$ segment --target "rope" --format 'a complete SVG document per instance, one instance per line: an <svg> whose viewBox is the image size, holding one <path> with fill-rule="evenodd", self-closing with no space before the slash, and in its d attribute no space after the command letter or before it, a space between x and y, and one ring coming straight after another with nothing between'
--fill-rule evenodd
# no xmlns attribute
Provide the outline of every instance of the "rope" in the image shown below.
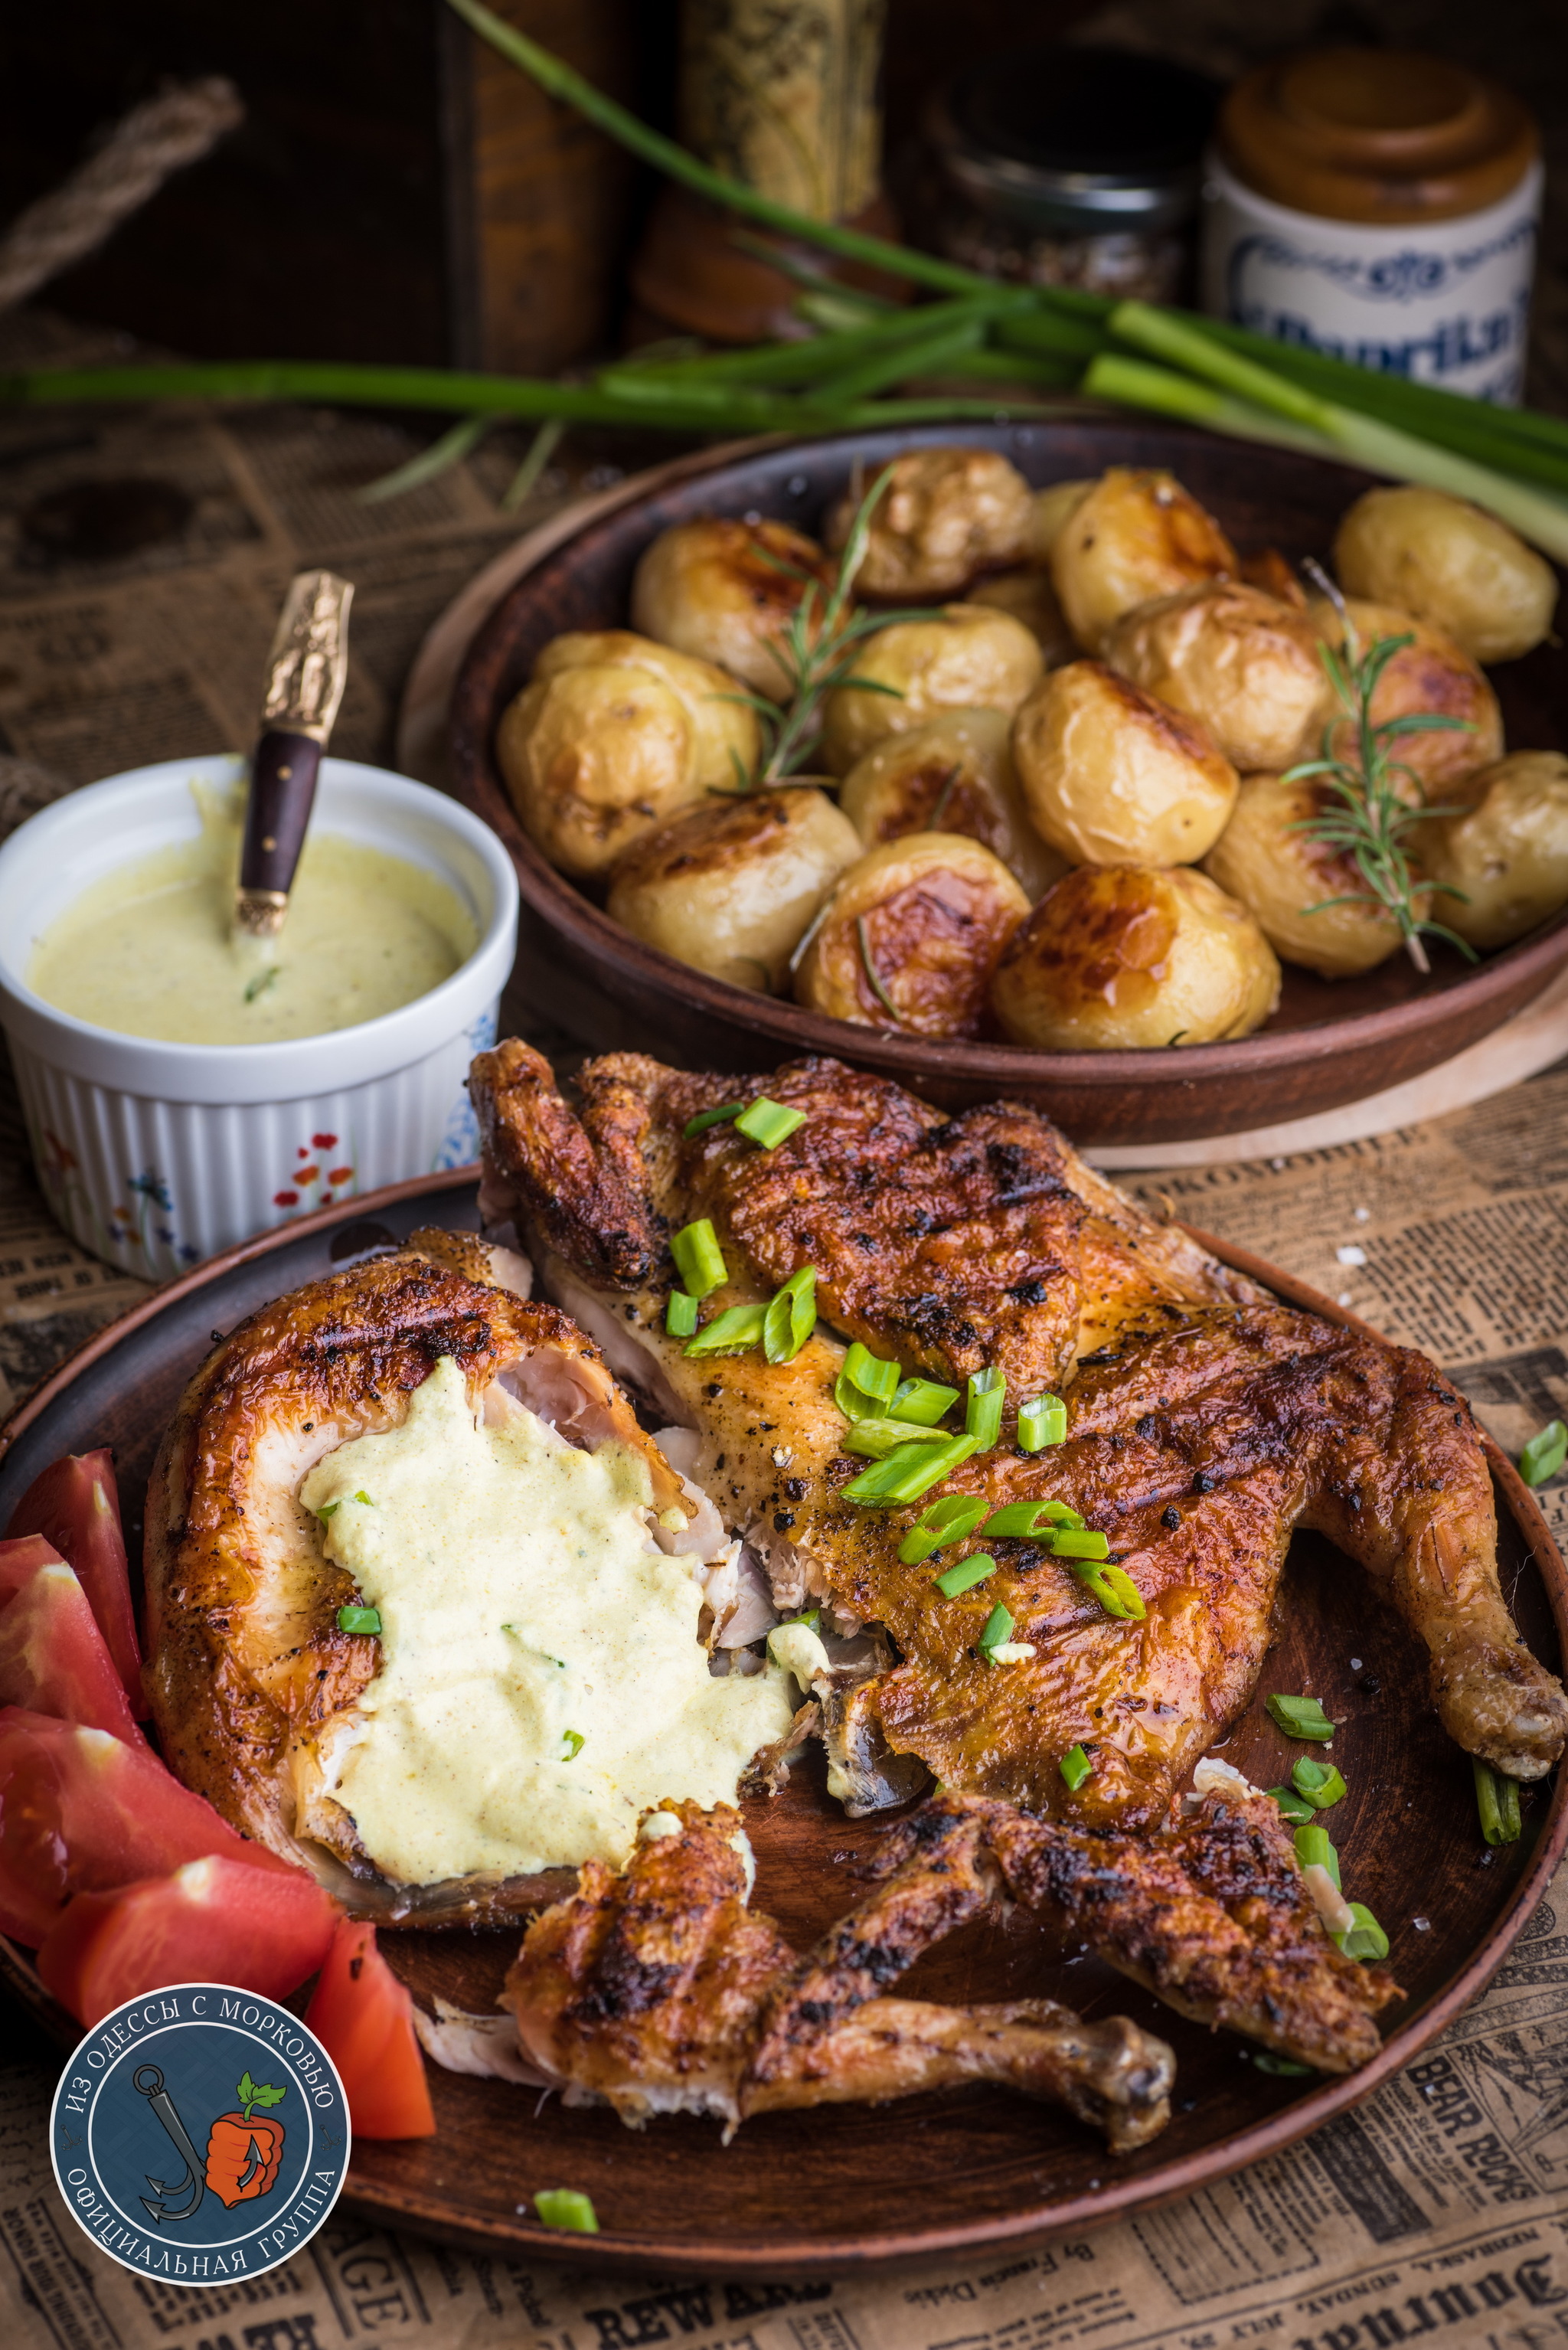
<svg viewBox="0 0 1568 2350"><path fill-rule="evenodd" d="M26 208L0 240L0 312L16 306L47 280L96 249L127 216L140 207L172 172L197 161L244 119L244 109L237 90L226 78L215 77L177 86L133 108L115 127L101 148L60 187Z"/></svg>

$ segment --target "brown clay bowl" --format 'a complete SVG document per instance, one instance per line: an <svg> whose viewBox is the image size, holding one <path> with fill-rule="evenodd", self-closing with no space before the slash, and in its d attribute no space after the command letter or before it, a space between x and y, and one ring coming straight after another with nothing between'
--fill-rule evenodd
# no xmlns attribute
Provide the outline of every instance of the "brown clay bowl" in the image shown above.
<svg viewBox="0 0 1568 2350"><path fill-rule="evenodd" d="M1134 2156L1109 2158L1097 2137L1053 2108L991 2088L759 2117L725 2147L716 2122L676 2116L629 2133L607 2109L569 2109L503 2084L430 2069L437 2137L355 2145L345 2199L375 2223L415 2228L506 2261L583 2261L582 2239L546 2230L533 2215L533 2191L566 2183L592 2194L601 2224L591 2265L637 2274L818 2275L1071 2237L1206 2187L1341 2117L1314 2146L1320 2164L1353 2210L1367 2192L1365 2142L1347 2111L1407 2065L1480 1994L1537 1910L1568 1841L1568 1784L1563 1774L1526 1794L1521 1840L1491 1852L1480 1842L1469 1762L1436 1721L1420 1650L1366 1575L1318 1536L1297 1535L1288 1559L1276 1638L1259 1690L1225 1744L1225 1756L1262 1785L1282 1778L1292 1755L1263 1709L1268 1690L1312 1690L1340 1724L1333 1751L1350 1789L1331 1817L1351 1889L1383 1922L1406 2000L1386 2012L1380 2053L1347 2078L1287 2079L1260 2072L1237 2037L1187 2022L1096 1960L1072 1955L1023 1916L968 1927L919 1961L909 1995L955 2001L1052 1996L1092 2015L1122 2012L1170 2041L1179 2058L1176 2111L1166 2133ZM266 1303L423 1225L476 1228L475 1170L416 1180L324 1211L223 1253L137 1305L66 1361L0 1430L0 1525L39 1470L62 1452L113 1444L132 1559L138 1558L145 1482L163 1429L213 1338ZM815 1764L805 1765L776 1799L743 1799L759 1871L755 1898L804 1949L859 1896L856 1865L874 1848L887 1819L846 1823ZM1503 1584L1530 1644L1554 1670L1568 1641L1568 1576L1536 1500L1490 1439ZM515 1929L384 1932L380 1947L427 2010L439 1994L471 2011L491 2010L520 1937ZM0 1939L0 1977L66 2051L80 2033L42 1988L30 1952ZM1222 1242L1204 1243L1295 1305L1355 1327L1355 1318L1277 1269Z"/></svg>
<svg viewBox="0 0 1568 2350"><path fill-rule="evenodd" d="M872 469L906 447L962 440L1002 449L1036 486L1119 464L1170 466L1246 552L1274 545L1292 558L1327 557L1338 516L1370 483L1362 472L1293 452L1246 446L1178 426L1079 416L1036 424L927 428L715 452L700 469L688 458L644 475L574 535L556 541L505 595L470 646L452 702L451 763L458 794L500 834L513 854L525 906L518 959L524 983L565 1029L597 1049L642 1049L688 1066L759 1072L801 1054L829 1054L915 1088L954 1109L1005 1094L1044 1108L1082 1146L1159 1144L1251 1129L1328 1110L1416 1077L1476 1043L1529 1003L1568 962L1568 909L1529 938L1473 965L1438 942L1428 979L1401 956L1363 978L1330 982L1287 968L1281 1006L1262 1030L1242 1041L1159 1051L1044 1054L1004 1045L931 1041L850 1024L709 978L632 937L543 858L522 829L493 755L496 723L548 639L569 629L625 626L631 576L641 549L667 525L706 514L776 515L813 531L859 460ZM1493 671L1511 745L1550 748L1568 743L1568 667L1555 647Z"/></svg>

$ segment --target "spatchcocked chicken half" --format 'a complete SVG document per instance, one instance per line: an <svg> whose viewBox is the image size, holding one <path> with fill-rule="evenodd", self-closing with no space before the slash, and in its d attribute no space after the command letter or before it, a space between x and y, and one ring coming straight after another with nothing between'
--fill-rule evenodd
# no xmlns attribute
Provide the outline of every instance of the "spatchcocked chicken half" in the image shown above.
<svg viewBox="0 0 1568 2350"><path fill-rule="evenodd" d="M427 1232L405 1250L337 1274L265 1308L229 1335L188 1388L149 1482L145 1551L151 1700L165 1756L239 1830L313 1869L360 1915L426 1922L518 1910L540 1899L542 1872L628 1856L642 1808L666 1796L732 1802L742 1771L790 1729L794 1686L775 1665L716 1678L701 1629L729 1603L738 1544L644 1431L593 1345L554 1305L524 1300L527 1265L470 1237Z"/></svg>
<svg viewBox="0 0 1568 2350"><path fill-rule="evenodd" d="M1568 1700L1519 1638L1499 1586L1490 1474L1466 1402L1429 1360L1282 1305L1115 1191L1035 1112L1006 1102L949 1117L888 1083L822 1058L770 1076L765 1096L803 1118L771 1148L737 1128L732 1110L762 1087L617 1055L587 1065L574 1113L541 1055L515 1040L477 1058L470 1082L484 1136L486 1229L513 1232L533 1253L543 1284L602 1345L607 1362L668 1420L692 1431L681 1458L763 1562L775 1608L818 1603L832 1631L867 1636L815 1683L834 1789L855 1813L905 1800L927 1782L1106 1827L1157 1827L1184 1776L1250 1700L1265 1652L1282 1560L1294 1527L1317 1528L1353 1558L1427 1647L1434 1706L1459 1745L1519 1780L1548 1772L1568 1735ZM850 1423L834 1398L848 1340L937 1383L999 1371L1008 1383L1002 1440L956 1465L937 1493L1062 1504L1106 1539L1109 1560L1135 1587L1142 1617L1109 1615L1047 1542L974 1533L941 1555L956 1561L983 1542L997 1571L949 1596L924 1563L900 1558L919 1507L861 1507L843 1490L867 1463L844 1450ZM822 1323L788 1363L746 1354L692 1357L666 1327L674 1232L711 1221L728 1278L702 1311L758 1304L810 1264ZM1066 1400L1066 1440L1031 1453L1015 1444L1017 1401L1049 1391ZM1004 1665L980 1637L999 1602L1012 1619ZM1080 1746L1092 1767L1075 1789L1064 1784L1061 1759ZM738 1629L755 1632L742 1590Z"/></svg>

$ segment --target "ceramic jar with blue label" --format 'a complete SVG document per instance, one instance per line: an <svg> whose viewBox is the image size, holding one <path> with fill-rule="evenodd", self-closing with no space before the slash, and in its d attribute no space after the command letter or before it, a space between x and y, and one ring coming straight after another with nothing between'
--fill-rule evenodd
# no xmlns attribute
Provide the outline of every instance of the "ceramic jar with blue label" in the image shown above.
<svg viewBox="0 0 1568 2350"><path fill-rule="evenodd" d="M1202 262L1204 309L1261 333L1414 380L1510 405L1521 400L1542 178L1537 129L1521 101L1487 78L1441 58L1392 50L1344 48L1299 53L1257 69L1234 85L1220 111L1206 180Z"/></svg>

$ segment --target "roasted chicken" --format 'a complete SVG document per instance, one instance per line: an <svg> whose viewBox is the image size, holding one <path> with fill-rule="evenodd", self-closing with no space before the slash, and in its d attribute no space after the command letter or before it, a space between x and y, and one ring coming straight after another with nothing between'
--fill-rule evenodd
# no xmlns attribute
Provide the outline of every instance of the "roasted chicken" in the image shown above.
<svg viewBox="0 0 1568 2350"><path fill-rule="evenodd" d="M484 1137L486 1225L532 1250L545 1286L599 1342L611 1367L690 1435L680 1465L708 1489L765 1567L776 1607L820 1600L832 1630L880 1627L898 1658L832 1695L829 1760L852 1812L906 1798L922 1764L947 1786L1105 1826L1155 1827L1187 1773L1248 1702L1268 1647L1281 1568L1294 1527L1318 1528L1354 1559L1427 1647L1434 1706L1459 1744L1518 1779L1541 1777L1563 1752L1568 1700L1519 1637L1498 1586L1490 1475L1466 1402L1428 1359L1284 1306L1134 1204L1087 1167L1041 1114L1004 1102L949 1117L888 1082L822 1058L781 1068L765 1090L805 1119L778 1148L762 1149L726 1122L685 1139L692 1118L762 1090L755 1081L674 1071L639 1055L611 1055L587 1065L574 1113L541 1055L514 1040L475 1060L471 1083ZM932 1563L899 1563L913 1510L857 1508L841 1489L865 1464L842 1451L846 1422L833 1400L846 1338L941 1381L996 1365L1009 1382L1003 1441L963 1464L939 1491L1064 1502L1099 1530L1147 1610L1142 1621L1115 1620L1041 1544L987 1539L1001 1571L981 1587L948 1599L935 1586ZM791 1363L689 1357L664 1328L673 1229L711 1217L731 1275L712 1307L761 1300L810 1263L823 1323ZM1047 1389L1067 1399L1067 1441L1031 1455L1011 1442L1015 1401ZM984 1619L1000 1600L1029 1654L999 1668L976 1645ZM1093 1770L1076 1793L1064 1787L1059 1758L1081 1744Z"/></svg>

